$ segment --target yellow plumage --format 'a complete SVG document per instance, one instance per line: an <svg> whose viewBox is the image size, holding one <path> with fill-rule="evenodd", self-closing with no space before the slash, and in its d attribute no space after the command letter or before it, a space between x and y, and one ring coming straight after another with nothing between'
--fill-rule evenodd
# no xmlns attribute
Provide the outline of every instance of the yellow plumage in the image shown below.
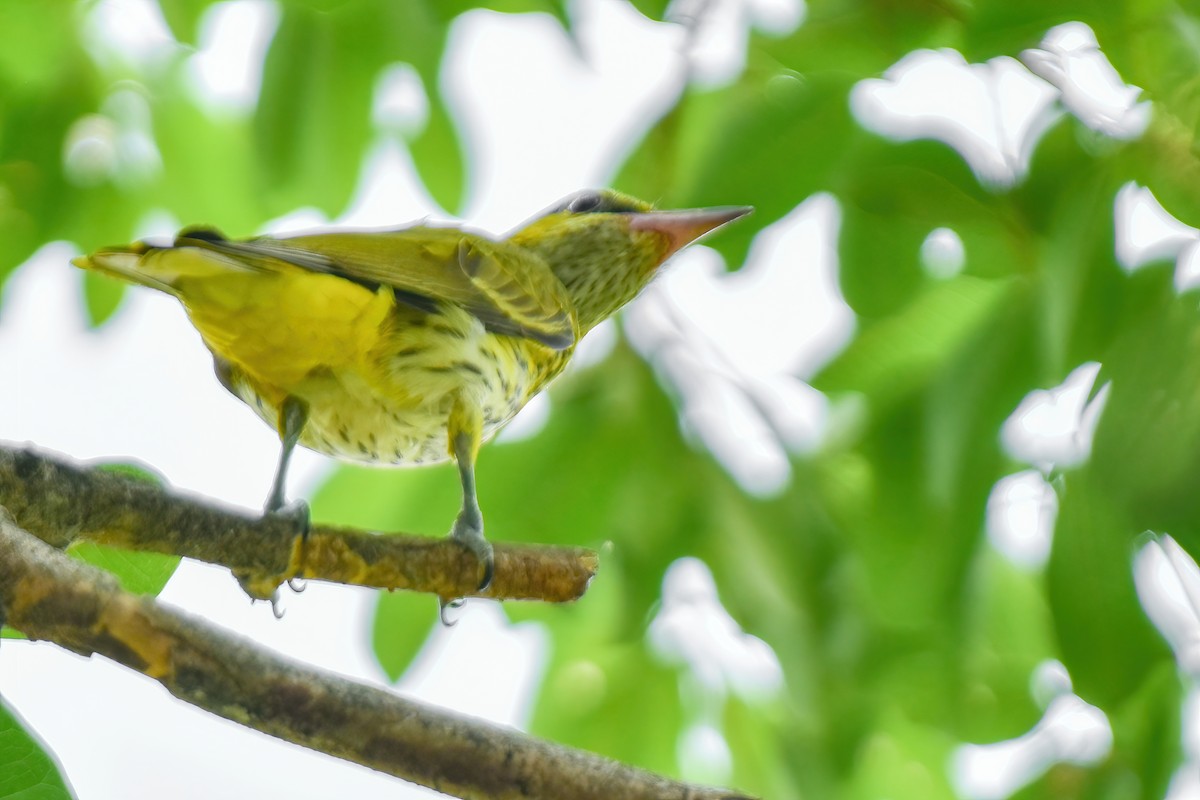
<svg viewBox="0 0 1200 800"><path fill-rule="evenodd" d="M452 228L415 227L389 231L330 233L233 241L207 229L185 229L171 245L109 248L74 263L169 293L179 299L212 354L220 381L280 433L284 448L267 511L281 510L287 459L296 443L329 455L368 463L423 464L457 458L465 499L452 533L484 562L484 585L491 579L491 549L482 536L482 519L475 499L473 467L476 451L566 366L578 338L635 296L669 255L704 232L747 212L747 208L658 213L642 202L610 192L578 194L502 241Z"/></svg>

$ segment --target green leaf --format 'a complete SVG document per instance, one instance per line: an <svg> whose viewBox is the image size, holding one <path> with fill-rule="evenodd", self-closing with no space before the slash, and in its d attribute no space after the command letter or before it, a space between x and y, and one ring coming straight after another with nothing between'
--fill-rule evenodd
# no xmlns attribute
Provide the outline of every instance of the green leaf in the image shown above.
<svg viewBox="0 0 1200 800"><path fill-rule="evenodd" d="M670 4L670 0L630 0L631 4L641 13L649 19L658 21L665 20L665 14L667 9Z"/></svg>
<svg viewBox="0 0 1200 800"><path fill-rule="evenodd" d="M156 553L125 550L85 541L75 541L67 549L67 554L114 574L125 590L138 594L157 595L172 575L180 562L180 557Z"/></svg>
<svg viewBox="0 0 1200 800"><path fill-rule="evenodd" d="M1040 576L1018 568L990 547L980 550L966 586L968 611L965 628L964 664L967 674L960 703L962 724L960 734L963 741L979 743L993 742L1022 736L1037 723L1042 714L1030 691L1030 679L1038 665L1058 655L1052 619Z"/></svg>
<svg viewBox="0 0 1200 800"><path fill-rule="evenodd" d="M26 639L27 637L19 631L7 626L0 626L0 638L19 639Z"/></svg>
<svg viewBox="0 0 1200 800"><path fill-rule="evenodd" d="M156 486L165 486L168 482L163 475L152 468L137 462L108 462L96 464L96 468L102 471L133 479Z"/></svg>
<svg viewBox="0 0 1200 800"><path fill-rule="evenodd" d="M78 56L78 43L73 33L76 27L73 10L69 4L39 2L35 0L11 0L0 5L0 30L4 31L5 46L0 49L0 85L4 85L6 94L19 92L30 95L53 91L56 86L71 69Z"/></svg>
<svg viewBox="0 0 1200 800"><path fill-rule="evenodd" d="M361 2L349 2L324 12L296 4L284 6L282 17L265 62L260 100L254 123L256 154L263 189L268 193L271 207L281 213L300 205L314 206L333 216L344 208L354 190L370 133L370 115L375 79L386 62L381 39L385 27L372 8Z"/></svg>
<svg viewBox="0 0 1200 800"><path fill-rule="evenodd" d="M74 796L64 780L56 762L33 733L29 731L21 718L0 698L0 796L12 800L68 800Z"/></svg>
<svg viewBox="0 0 1200 800"><path fill-rule="evenodd" d="M397 682L407 669L429 635L433 625L437 623L436 601L428 596L409 592L380 592L372 624L372 647L381 668L392 682Z"/></svg>
<svg viewBox="0 0 1200 800"><path fill-rule="evenodd" d="M83 275L83 286L85 305L89 323L94 327L98 327L108 320L117 309L124 295L125 286L122 282L104 275L87 270Z"/></svg>
<svg viewBox="0 0 1200 800"><path fill-rule="evenodd" d="M756 231L788 213L808 195L828 187L856 134L846 103L849 83L842 75L802 75L768 64L751 71L744 80L717 91L691 91L652 128L618 174L614 185L637 196L656 198L660 206L677 208L746 203L756 207L756 215L705 242L722 252L730 264L741 264Z"/></svg>
<svg viewBox="0 0 1200 800"><path fill-rule="evenodd" d="M1071 473L1060 498L1060 508L1048 570L1048 590L1063 661L1073 679L1077 693L1086 700L1103 708L1116 708L1138 689L1156 667L1171 660L1170 652L1141 609L1133 581L1132 561L1134 537L1141 533L1139 522L1112 492L1096 482L1089 473Z"/></svg>
<svg viewBox="0 0 1200 800"><path fill-rule="evenodd" d="M217 0L159 0L159 5L165 21L176 39L180 42L188 44L196 44L201 19L209 9L218 4Z"/></svg>
<svg viewBox="0 0 1200 800"><path fill-rule="evenodd" d="M1182 709L1184 700L1184 688L1175 663L1164 662L1149 674L1146 680L1124 705L1108 715L1114 734L1114 753L1106 767L1118 778L1135 775L1142 789L1142 796L1151 798L1166 797L1171 779L1184 762Z"/></svg>
<svg viewBox="0 0 1200 800"><path fill-rule="evenodd" d="M964 275L951 280L931 283L911 304L892 317L883 320L860 333L847 349L817 376L813 385L826 392L854 391L866 394L874 407L886 408L922 386L961 346L964 340L983 326L1012 292L1012 287L1005 281L982 279Z"/></svg>
<svg viewBox="0 0 1200 800"><path fill-rule="evenodd" d="M945 766L956 743L941 731L915 723L896 710L884 707L878 729L864 747L855 770L850 777L849 797L861 798L888 797L897 800L956 800L957 795L950 786Z"/></svg>

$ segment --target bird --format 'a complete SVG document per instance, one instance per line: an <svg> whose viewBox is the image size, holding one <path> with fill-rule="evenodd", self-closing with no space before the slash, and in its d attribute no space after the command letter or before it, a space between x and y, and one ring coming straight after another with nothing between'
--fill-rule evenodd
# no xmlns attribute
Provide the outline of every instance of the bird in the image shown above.
<svg viewBox="0 0 1200 800"><path fill-rule="evenodd" d="M454 226L421 224L382 230L348 230L230 239L209 226L184 227L170 242L109 247L72 260L75 265L176 297L211 352L217 380L278 433L282 445L264 512L295 516L307 533L308 505L287 502L284 490L289 461L297 445L343 460L380 465L422 465L456 461L463 499L449 535L477 558L480 592L492 583L495 562L476 494L475 466L479 449L565 368L582 336L636 297L672 255L705 234L752 211L747 205L661 211L631 196L607 189L577 191L502 238Z"/></svg>

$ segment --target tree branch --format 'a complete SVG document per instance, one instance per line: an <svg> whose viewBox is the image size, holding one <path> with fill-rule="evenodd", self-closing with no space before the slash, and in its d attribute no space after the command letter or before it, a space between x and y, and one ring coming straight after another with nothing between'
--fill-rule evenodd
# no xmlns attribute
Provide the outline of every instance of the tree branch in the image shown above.
<svg viewBox="0 0 1200 800"><path fill-rule="evenodd" d="M495 543L495 578L486 592L477 592L478 567L472 554L450 539L402 534L386 534L315 524L303 544L287 518L257 517L172 492L141 479L103 469L80 467L28 449L0 445L0 501L24 528L52 546L63 549L77 538L128 549L179 555L228 566L252 596L265 599L286 579L300 577L373 587L431 593L446 599L469 596L566 602L581 597L598 567L597 555L587 548Z"/></svg>
<svg viewBox="0 0 1200 800"><path fill-rule="evenodd" d="M251 728L468 800L558 800L565 797L580 800L736 800L736 793L684 784L591 754L527 736L517 731L432 707L287 660L197 618L121 589L110 575L66 556L17 526L7 512L0 507L0 603L9 624L31 638L50 640L83 655L101 654L157 680L174 695L194 705Z"/></svg>

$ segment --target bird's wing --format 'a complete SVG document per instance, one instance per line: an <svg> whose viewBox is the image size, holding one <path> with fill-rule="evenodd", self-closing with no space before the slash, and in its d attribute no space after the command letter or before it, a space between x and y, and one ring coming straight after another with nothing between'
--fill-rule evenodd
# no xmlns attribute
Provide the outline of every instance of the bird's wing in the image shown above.
<svg viewBox="0 0 1200 800"><path fill-rule="evenodd" d="M398 301L425 311L434 311L440 301L462 306L480 320L488 331L533 339L558 351L576 343L577 330L571 300L562 284L542 259L520 247L449 228L418 227L391 231L331 233L231 241L210 230L196 229L180 233L175 246L196 246L232 256L252 267L271 270L270 261L281 261L306 270L340 276L373 289L383 285L392 288Z"/></svg>

